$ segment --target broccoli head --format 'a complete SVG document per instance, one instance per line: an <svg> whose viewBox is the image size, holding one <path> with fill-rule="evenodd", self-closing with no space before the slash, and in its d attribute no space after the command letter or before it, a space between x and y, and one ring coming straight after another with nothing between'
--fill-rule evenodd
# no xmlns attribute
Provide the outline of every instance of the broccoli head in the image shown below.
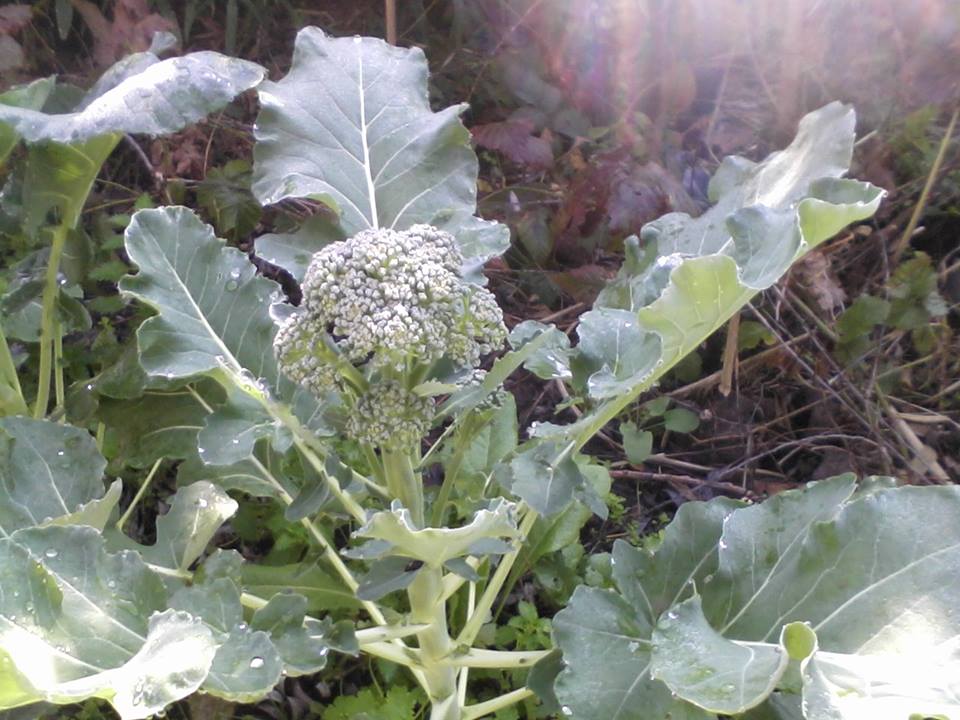
<svg viewBox="0 0 960 720"><path fill-rule="evenodd" d="M477 367L482 356L500 347L507 336L502 314L492 293L463 279L461 272L463 258L453 236L429 225L416 225L403 232L389 229L364 230L349 239L329 245L313 256L302 285L303 297L301 309L283 322L274 342L281 371L319 396L333 389L351 391L355 416L348 424L347 433L381 446L402 425L420 434L428 427L412 423L403 407L414 408L429 420L430 400L412 396L412 387L423 380L436 362L446 357L456 368ZM382 420L397 420L391 431L389 424L378 430ZM349 381L358 376L365 378L363 384Z"/></svg>

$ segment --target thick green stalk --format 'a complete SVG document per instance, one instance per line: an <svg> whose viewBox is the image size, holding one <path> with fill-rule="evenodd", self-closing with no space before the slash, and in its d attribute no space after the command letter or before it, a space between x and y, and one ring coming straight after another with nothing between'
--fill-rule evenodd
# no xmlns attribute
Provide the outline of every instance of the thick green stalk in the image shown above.
<svg viewBox="0 0 960 720"><path fill-rule="evenodd" d="M457 638L456 643L460 645L472 645L508 576L520 551L513 551L503 556L493 574L475 608ZM533 509L528 509L520 525L521 537L525 539L536 521L538 515Z"/></svg>
<svg viewBox="0 0 960 720"><path fill-rule="evenodd" d="M416 624L425 623L427 628L416 634L419 644L421 665L431 704L431 720L460 720L461 710L457 695L456 668L443 660L454 650L454 645L449 635L446 614L446 606L442 596L443 592L442 571L439 567L426 567L422 568L407 590L411 608L410 622Z"/></svg>
<svg viewBox="0 0 960 720"><path fill-rule="evenodd" d="M3 331L2 324L0 324L0 416L11 415L25 415L29 412L23 396L16 368Z"/></svg>
<svg viewBox="0 0 960 720"><path fill-rule="evenodd" d="M51 246L45 279L42 300L41 330L38 386L34 409L34 418L43 418L47 413L53 367L54 343L54 328L56 324L56 302L59 291L58 277L60 264L66 240L68 229L64 224L53 228Z"/></svg>
<svg viewBox="0 0 960 720"><path fill-rule="evenodd" d="M409 510L415 524L420 527L424 527L424 508L422 480L414 470L410 454L383 449L381 453L386 484L391 495L400 500L404 507Z"/></svg>

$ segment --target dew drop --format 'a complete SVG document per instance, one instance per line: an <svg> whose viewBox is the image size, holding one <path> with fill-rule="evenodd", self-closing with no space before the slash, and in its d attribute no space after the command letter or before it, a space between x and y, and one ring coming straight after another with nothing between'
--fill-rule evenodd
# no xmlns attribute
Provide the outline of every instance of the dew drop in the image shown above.
<svg viewBox="0 0 960 720"><path fill-rule="evenodd" d="M237 438L233 438L231 442L233 443L231 444L237 445L239 444L239 440Z"/></svg>
<svg viewBox="0 0 960 720"><path fill-rule="evenodd" d="M722 538L719 542L719 549L724 550L727 548L727 544Z"/></svg>
<svg viewBox="0 0 960 720"><path fill-rule="evenodd" d="M249 666L254 669L263 668L264 662L263 658L259 657L255 657L250 660Z"/></svg>
<svg viewBox="0 0 960 720"><path fill-rule="evenodd" d="M49 548L44 552L45 557L52 559L58 557L58 550L53 548Z"/></svg>
<svg viewBox="0 0 960 720"><path fill-rule="evenodd" d="M353 40L354 44L359 44L362 42L362 38L359 36L354 36Z"/></svg>
<svg viewBox="0 0 960 720"><path fill-rule="evenodd" d="M208 505L208 501L204 498L198 498L195 502L195 506L201 508L206 508Z"/></svg>
<svg viewBox="0 0 960 720"><path fill-rule="evenodd" d="M63 450L59 450L58 452L57 450L57 456L61 457L64 456L65 452Z"/></svg>
<svg viewBox="0 0 960 720"><path fill-rule="evenodd" d="M724 693L731 693L735 691L736 687L734 684L730 683L723 685L721 689Z"/></svg>
<svg viewBox="0 0 960 720"><path fill-rule="evenodd" d="M206 452L205 448L201 447L198 447L198 453L202 455L203 454Z"/></svg>
<svg viewBox="0 0 960 720"><path fill-rule="evenodd" d="M93 384L88 384L87 383L86 388L88 391L92 391L93 389Z"/></svg>
<svg viewBox="0 0 960 720"><path fill-rule="evenodd" d="M243 622L240 623L236 625L236 629L240 631L245 631L249 628L248 627L247 623Z"/></svg>
<svg viewBox="0 0 960 720"><path fill-rule="evenodd" d="M639 647L639 643L635 641L631 641L628 645L628 651L632 653L636 652Z"/></svg>
<svg viewBox="0 0 960 720"><path fill-rule="evenodd" d="M225 288L228 291L232 292L237 290L240 284L235 280L231 280L226 283Z"/></svg>
<svg viewBox="0 0 960 720"><path fill-rule="evenodd" d="M561 711L563 715L568 716L572 716L573 714L573 710L568 706L565 706L565 705L561 707Z"/></svg>
<svg viewBox="0 0 960 720"><path fill-rule="evenodd" d="M229 275L231 279L237 280L239 279L241 275L241 271L237 268L235 268L230 271Z"/></svg>
<svg viewBox="0 0 960 720"><path fill-rule="evenodd" d="M31 602L27 602L25 605L25 610L32 613L34 610L34 604Z"/></svg>
<svg viewBox="0 0 960 720"><path fill-rule="evenodd" d="M111 579L107 583L107 587L111 589L115 589L117 585L116 581Z"/></svg>

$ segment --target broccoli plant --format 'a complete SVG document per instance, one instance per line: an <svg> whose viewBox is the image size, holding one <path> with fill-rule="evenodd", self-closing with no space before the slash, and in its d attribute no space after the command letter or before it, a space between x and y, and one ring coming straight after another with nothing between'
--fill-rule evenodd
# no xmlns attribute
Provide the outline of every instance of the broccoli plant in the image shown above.
<svg viewBox="0 0 960 720"><path fill-rule="evenodd" d="M124 245L134 269L121 283L122 292L150 309L129 353L90 383L102 444L81 429L14 414L0 421L0 708L104 697L125 718L144 718L197 691L236 703L264 698L282 677L321 672L331 651L371 656L406 669L434 720L475 720L539 697L543 712L588 719L738 716L815 719L954 713L957 617L948 607L957 579L956 488L895 488L890 480L841 477L751 507L725 499L684 505L654 551L617 543L611 558L611 588L581 587L552 623L552 648L541 631L514 650L487 647L497 633L483 633L523 551L535 558L578 530L592 513L603 515L611 477L582 450L591 437L809 249L876 210L881 192L844 177L853 151L854 112L837 102L806 116L792 145L756 164L736 157L723 162L710 187L715 206L699 218L671 213L628 241L625 266L580 322L576 347L557 329L525 321L510 330L478 270L509 243L506 228L474 217L477 163L457 107L431 111L424 55L367 38L331 38L311 27L299 33L291 71L283 80L260 84L253 189L261 203L308 197L330 208L293 233L259 237L255 252L302 283L298 305L184 206L141 210L130 221ZM209 544L248 496L271 499L311 545L305 558L260 564ZM521 365L540 377L564 381L583 402L581 419L569 425L539 424L521 441L515 401L503 382ZM163 461L176 461L178 488L150 546L119 533ZM112 464L145 471L138 497L116 521L120 484L103 487L106 450ZM525 685L491 696L488 683L471 683L480 670L508 670L514 678L529 668ZM921 675L897 658L907 650L925 658ZM915 511L931 521L912 528Z"/></svg>

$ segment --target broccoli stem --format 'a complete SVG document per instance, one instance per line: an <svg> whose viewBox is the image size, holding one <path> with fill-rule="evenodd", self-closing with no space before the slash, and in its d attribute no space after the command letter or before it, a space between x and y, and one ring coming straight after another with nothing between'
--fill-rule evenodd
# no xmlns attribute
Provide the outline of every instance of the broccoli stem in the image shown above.
<svg viewBox="0 0 960 720"><path fill-rule="evenodd" d="M418 574L407 590L411 609L410 622L414 624L426 624L427 628L417 633L423 675L431 703L431 720L460 720L461 713L456 684L457 669L444 662L455 648L448 632L445 602L443 596L443 586L442 568L425 566Z"/></svg>
<svg viewBox="0 0 960 720"><path fill-rule="evenodd" d="M420 527L424 527L424 507L422 483L420 477L415 473L411 454L392 450L382 449L381 455L384 471L385 480L388 490L393 497L400 500L404 507L409 510L415 524Z"/></svg>

